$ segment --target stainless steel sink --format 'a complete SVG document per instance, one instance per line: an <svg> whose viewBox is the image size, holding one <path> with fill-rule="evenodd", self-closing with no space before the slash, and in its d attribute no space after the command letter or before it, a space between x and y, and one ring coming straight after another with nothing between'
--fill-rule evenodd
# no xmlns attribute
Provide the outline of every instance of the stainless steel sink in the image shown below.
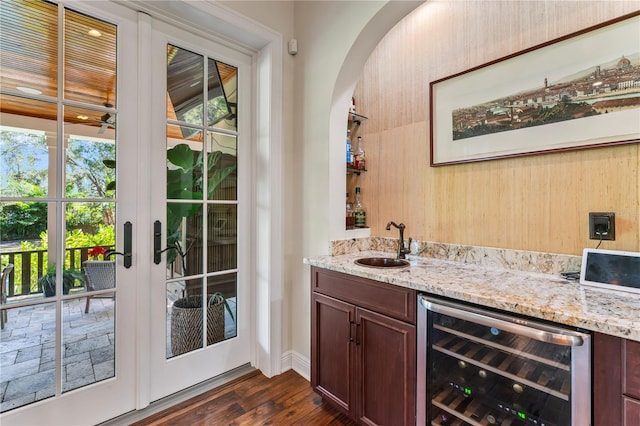
<svg viewBox="0 0 640 426"><path fill-rule="evenodd" d="M404 268L410 266L410 262L406 260L387 257L370 257L357 259L354 261L357 265L376 268Z"/></svg>

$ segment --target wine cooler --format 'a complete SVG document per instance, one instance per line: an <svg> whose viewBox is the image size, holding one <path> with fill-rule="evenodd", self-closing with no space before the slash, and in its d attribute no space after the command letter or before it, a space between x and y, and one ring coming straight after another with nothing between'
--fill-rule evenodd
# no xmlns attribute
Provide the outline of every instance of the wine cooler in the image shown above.
<svg viewBox="0 0 640 426"><path fill-rule="evenodd" d="M586 426L591 424L591 338L589 334L461 304L420 295L418 302L418 343L417 424L437 426L497 425L522 426Z"/></svg>

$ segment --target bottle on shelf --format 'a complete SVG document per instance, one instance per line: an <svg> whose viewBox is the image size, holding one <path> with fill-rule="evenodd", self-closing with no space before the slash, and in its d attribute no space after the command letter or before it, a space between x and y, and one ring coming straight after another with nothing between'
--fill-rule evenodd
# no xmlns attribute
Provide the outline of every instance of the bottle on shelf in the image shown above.
<svg viewBox="0 0 640 426"><path fill-rule="evenodd" d="M346 149L346 161L347 167L353 167L354 159L353 151L352 150L351 137L350 130L347 130Z"/></svg>
<svg viewBox="0 0 640 426"><path fill-rule="evenodd" d="M355 202L354 206L355 226L357 228L362 228L366 227L366 212L360 198L360 194L361 192L360 187L356 187Z"/></svg>
<svg viewBox="0 0 640 426"><path fill-rule="evenodd" d="M346 229L354 229L355 227L354 205L353 204L349 199L349 194L347 191L346 196Z"/></svg>
<svg viewBox="0 0 640 426"><path fill-rule="evenodd" d="M358 135L355 150L353 154L354 160L354 168L361 170L365 170L366 168L365 152L362 146L362 137Z"/></svg>

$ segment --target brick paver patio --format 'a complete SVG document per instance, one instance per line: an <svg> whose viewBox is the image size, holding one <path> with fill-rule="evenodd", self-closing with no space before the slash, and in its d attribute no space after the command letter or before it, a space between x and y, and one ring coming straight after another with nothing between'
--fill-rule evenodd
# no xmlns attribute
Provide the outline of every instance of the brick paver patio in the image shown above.
<svg viewBox="0 0 640 426"><path fill-rule="evenodd" d="M55 303L46 303L41 305L8 309L8 321L0 332L0 413L55 395ZM85 297L65 301L63 306L63 325L62 392L78 388L98 381L113 377L115 364L114 359L114 311L115 303L110 299L92 299L89 312L85 314ZM236 298L227 299L233 313L233 318L225 310L225 338L233 338L237 333L234 319L237 314ZM167 330L170 329L170 313L173 300L168 292ZM170 336L167 334L167 357L171 357Z"/></svg>
<svg viewBox="0 0 640 426"><path fill-rule="evenodd" d="M8 321L0 332L0 411L5 411L55 395L55 303L46 303L41 305L17 308L8 310ZM84 314L85 298L64 301L63 322L62 390L67 391L114 376L114 302L110 299L92 299L89 312Z"/></svg>

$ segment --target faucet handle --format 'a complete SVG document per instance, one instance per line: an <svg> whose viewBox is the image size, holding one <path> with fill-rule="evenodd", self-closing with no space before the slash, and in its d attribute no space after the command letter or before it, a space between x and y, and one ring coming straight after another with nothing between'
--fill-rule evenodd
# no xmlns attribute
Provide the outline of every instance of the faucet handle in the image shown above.
<svg viewBox="0 0 640 426"><path fill-rule="evenodd" d="M402 253L407 254L411 253L411 247L412 239L411 236L408 240L407 244L405 247L401 247L400 249Z"/></svg>

